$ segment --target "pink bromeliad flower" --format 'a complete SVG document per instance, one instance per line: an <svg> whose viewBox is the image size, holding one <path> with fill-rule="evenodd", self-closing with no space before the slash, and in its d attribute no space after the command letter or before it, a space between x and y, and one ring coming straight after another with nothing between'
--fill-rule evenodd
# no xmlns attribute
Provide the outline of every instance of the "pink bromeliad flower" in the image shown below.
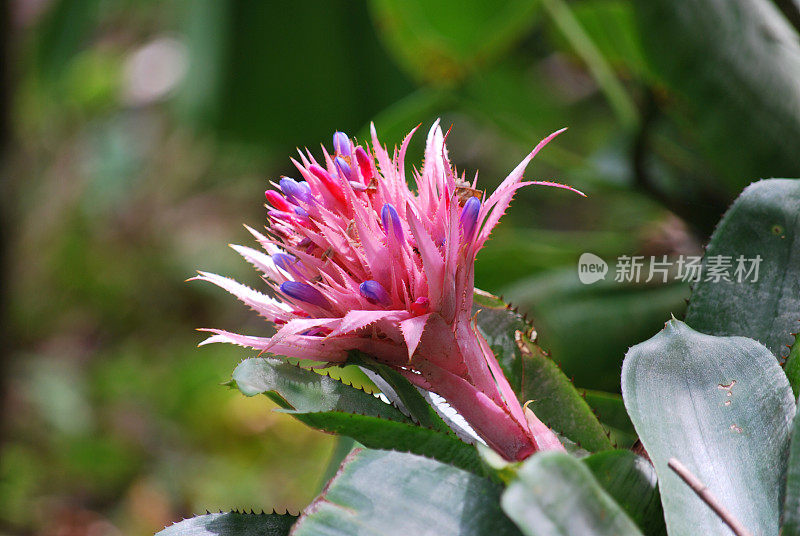
<svg viewBox="0 0 800 536"><path fill-rule="evenodd" d="M396 369L415 385L438 394L460 413L483 440L509 460L522 460L537 450L563 448L553 432L528 410L523 410L486 341L479 332L472 314L475 259L520 186L539 184L570 188L553 182L522 181L524 169L542 147L562 131L549 135L522 161L490 196L484 198L475 185L457 177L450 163L442 131L437 120L428 134L423 168L414 174L416 193L407 186L404 158L413 130L392 157L379 142L373 125L372 146L355 144L342 132L334 134L332 155L327 152L319 163L307 152L294 162L303 180L284 177L265 195L270 207L266 235L249 229L266 252L240 246L231 246L259 271L278 299L267 296L233 280L203 271L196 277L224 288L279 328L271 338L242 335L219 330L203 343L228 342L275 354L333 363L345 362L349 350L359 350Z"/></svg>

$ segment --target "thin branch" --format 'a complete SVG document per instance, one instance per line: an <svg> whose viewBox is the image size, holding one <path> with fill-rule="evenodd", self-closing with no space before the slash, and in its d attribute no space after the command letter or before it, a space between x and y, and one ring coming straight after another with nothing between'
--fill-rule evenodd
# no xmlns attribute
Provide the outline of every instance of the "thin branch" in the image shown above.
<svg viewBox="0 0 800 536"><path fill-rule="evenodd" d="M702 501L706 503L735 534L737 536L752 536L752 533L745 528L734 516L731 512L726 509L710 491L707 486L696 477L688 468L675 458L668 459L668 465L698 496Z"/></svg>

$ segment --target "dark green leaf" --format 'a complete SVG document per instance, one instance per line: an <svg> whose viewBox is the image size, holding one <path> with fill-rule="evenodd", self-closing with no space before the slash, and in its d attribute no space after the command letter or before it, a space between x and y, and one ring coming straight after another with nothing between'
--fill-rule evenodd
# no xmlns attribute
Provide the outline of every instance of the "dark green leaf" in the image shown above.
<svg viewBox="0 0 800 536"><path fill-rule="evenodd" d="M502 487L486 479L436 461L405 453L365 450L353 452L323 493L305 509L292 532L293 536L373 536L448 535L471 536L518 536L519 532L501 511L498 502Z"/></svg>
<svg viewBox="0 0 800 536"><path fill-rule="evenodd" d="M640 535L641 533L633 522L593 476L591 471L580 461L565 453L551 451L535 454L523 464L517 475L517 480L511 482L502 497L501 504L503 509L527 536L593 536Z"/></svg>
<svg viewBox="0 0 800 536"><path fill-rule="evenodd" d="M389 385L412 418L423 427L450 433L451 429L443 420L415 386L395 370L372 359L367 355L360 352L351 352L348 362L365 367L379 374Z"/></svg>
<svg viewBox="0 0 800 536"><path fill-rule="evenodd" d="M628 415L621 396L615 393L608 393L599 391L583 390L585 399L609 434L612 442L617 448L630 448L637 439L636 433Z"/></svg>
<svg viewBox="0 0 800 536"><path fill-rule="evenodd" d="M800 172L796 141L800 138L800 47L796 30L790 26L770 0L637 0L635 4L645 52L653 68L668 86L680 95L689 107L684 119L687 129L703 147L713 162L725 175L729 193L734 194L756 177L797 176Z"/></svg>
<svg viewBox="0 0 800 536"><path fill-rule="evenodd" d="M254 396L258 394L270 394L273 399L285 408L303 412L336 411L376 416L400 422L412 422L397 409L370 394L324 375L296 366L275 358L252 358L241 362L233 372L233 380L241 392L247 396Z"/></svg>
<svg viewBox="0 0 800 536"><path fill-rule="evenodd" d="M483 474L483 467L475 447L460 440L451 432L446 433L421 427L414 424L389 420L376 416L367 416L334 411L309 413L289 412L299 420L310 426L326 432L349 436L368 448L410 452L438 460L475 473Z"/></svg>
<svg viewBox="0 0 800 536"><path fill-rule="evenodd" d="M609 273L605 279L590 285L581 284L577 274L575 255L572 267L550 271L520 282L507 289L508 297L523 310L529 311L535 321L539 337L537 342L551 353L567 374L581 387L610 391L619 390L619 374L622 358L629 347L647 338L661 327L670 314L681 315L685 310L689 287L688 283L676 282L667 284L623 283L616 282L613 276L615 268L609 262Z"/></svg>
<svg viewBox="0 0 800 536"><path fill-rule="evenodd" d="M719 256L728 257L732 262L730 281L703 281L696 284L686 316L686 322L695 329L705 333L724 336L737 335L748 337L762 342L779 358L786 357L793 340L791 333L796 333L800 327L800 181L792 179L772 179L758 182L746 188L722 219L712 237L706 253L703 268L703 279L707 278L707 270L710 260ZM757 281L753 282L753 277L742 277L741 283L734 274L739 256L746 260L760 258ZM745 262L745 268L749 268L751 263Z"/></svg>
<svg viewBox="0 0 800 536"><path fill-rule="evenodd" d="M651 536L660 535L666 536L666 530L657 482L655 470L647 460L627 450L615 450L594 454L582 459L592 472L597 481L638 526L644 534Z"/></svg>
<svg viewBox="0 0 800 536"><path fill-rule="evenodd" d="M654 337L630 349L625 359L622 372L622 389L626 407L645 448L655 465L668 528L671 534L729 534L722 522L667 466L668 459L675 457L689 468L745 527L766 534L778 534L781 483L785 475L790 425L795 412L795 403L786 376L767 348L755 341L742 337L717 337L698 333L685 324L673 319Z"/></svg>
<svg viewBox="0 0 800 536"><path fill-rule="evenodd" d="M250 514L234 512L227 513L215 513L197 516L174 524L157 533L156 536L287 536L298 516L287 514Z"/></svg>
<svg viewBox="0 0 800 536"><path fill-rule="evenodd" d="M795 341L787 358L784 369L792 387L794 396L797 397L800 390L800 333L795 335Z"/></svg>
<svg viewBox="0 0 800 536"><path fill-rule="evenodd" d="M539 418L549 426L589 451L595 451L613 448L608 437L591 409L572 383L549 356L527 338L533 328L524 319L520 314L511 309L498 298L476 290L474 308L481 311L477 317L478 326L492 349L522 403L533 400L530 407Z"/></svg>
<svg viewBox="0 0 800 536"><path fill-rule="evenodd" d="M325 469L320 480L320 484L319 489L322 489L327 483L336 473L339 467L346 457L353 449L357 444L352 438L344 436L336 437L336 442Z"/></svg>
<svg viewBox="0 0 800 536"><path fill-rule="evenodd" d="M795 418L792 427L792 434L788 462L785 492L785 496L783 508L783 523L780 534L783 536L800 536L800 419ZM795 347L800 346L795 343Z"/></svg>
<svg viewBox="0 0 800 536"><path fill-rule="evenodd" d="M622 397L618 394L591 390L583 390L586 401L595 412L599 419L602 423L627 433L635 434L635 430L626 411Z"/></svg>

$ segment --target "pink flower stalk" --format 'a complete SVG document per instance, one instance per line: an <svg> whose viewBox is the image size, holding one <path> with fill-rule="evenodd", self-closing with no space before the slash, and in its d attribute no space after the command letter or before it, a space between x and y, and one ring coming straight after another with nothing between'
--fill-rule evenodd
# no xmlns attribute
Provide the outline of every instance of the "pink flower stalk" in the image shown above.
<svg viewBox="0 0 800 536"><path fill-rule="evenodd" d="M470 184L456 175L448 159L445 138L437 120L428 134L423 170L413 172L417 193L407 186L404 158L413 130L392 157L379 142L373 124L372 147L355 144L340 131L333 138L334 152L319 162L307 151L293 161L304 181L284 177L265 195L270 208L266 236L248 228L267 253L237 245L231 246L259 271L279 299L267 296L233 280L203 271L196 278L221 286L280 329L270 338L241 335L219 330L202 344L217 342L233 343L271 353L332 363L344 363L350 350L359 350L396 369L415 385L440 395L461 414L484 441L509 460L522 460L537 450L563 448L555 435L528 410L523 410L473 317L474 260L520 186L537 184L573 189L552 182L522 181L524 169L542 147L562 131L549 135L532 151L487 199L476 188L477 177Z"/></svg>

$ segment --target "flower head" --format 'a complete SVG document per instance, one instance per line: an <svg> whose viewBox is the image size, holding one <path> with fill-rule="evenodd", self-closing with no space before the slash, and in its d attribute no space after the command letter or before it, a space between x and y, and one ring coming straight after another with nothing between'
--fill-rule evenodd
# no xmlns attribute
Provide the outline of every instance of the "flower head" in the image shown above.
<svg viewBox="0 0 800 536"><path fill-rule="evenodd" d="M215 329L207 342L228 342L276 354L334 363L345 362L349 350L359 350L392 367L416 385L443 396L488 444L510 459L522 459L537 449L561 446L548 429L520 405L472 317L475 259L519 187L535 183L572 189L557 183L522 181L524 169L541 148L561 131L546 137L488 197L476 189L476 179L470 182L456 175L449 161L444 136L437 120L429 132L421 171L412 173L417 191L412 191L406 182L405 155L413 130L391 156L379 142L373 125L371 146L355 144L341 131L333 136L333 155L325 151L320 162L307 151L294 160L300 179L284 177L265 194L269 208L266 235L250 229L265 252L241 246L232 247L263 274L276 299L219 275L202 272L198 277L226 289L279 328L270 338L241 335Z"/></svg>

